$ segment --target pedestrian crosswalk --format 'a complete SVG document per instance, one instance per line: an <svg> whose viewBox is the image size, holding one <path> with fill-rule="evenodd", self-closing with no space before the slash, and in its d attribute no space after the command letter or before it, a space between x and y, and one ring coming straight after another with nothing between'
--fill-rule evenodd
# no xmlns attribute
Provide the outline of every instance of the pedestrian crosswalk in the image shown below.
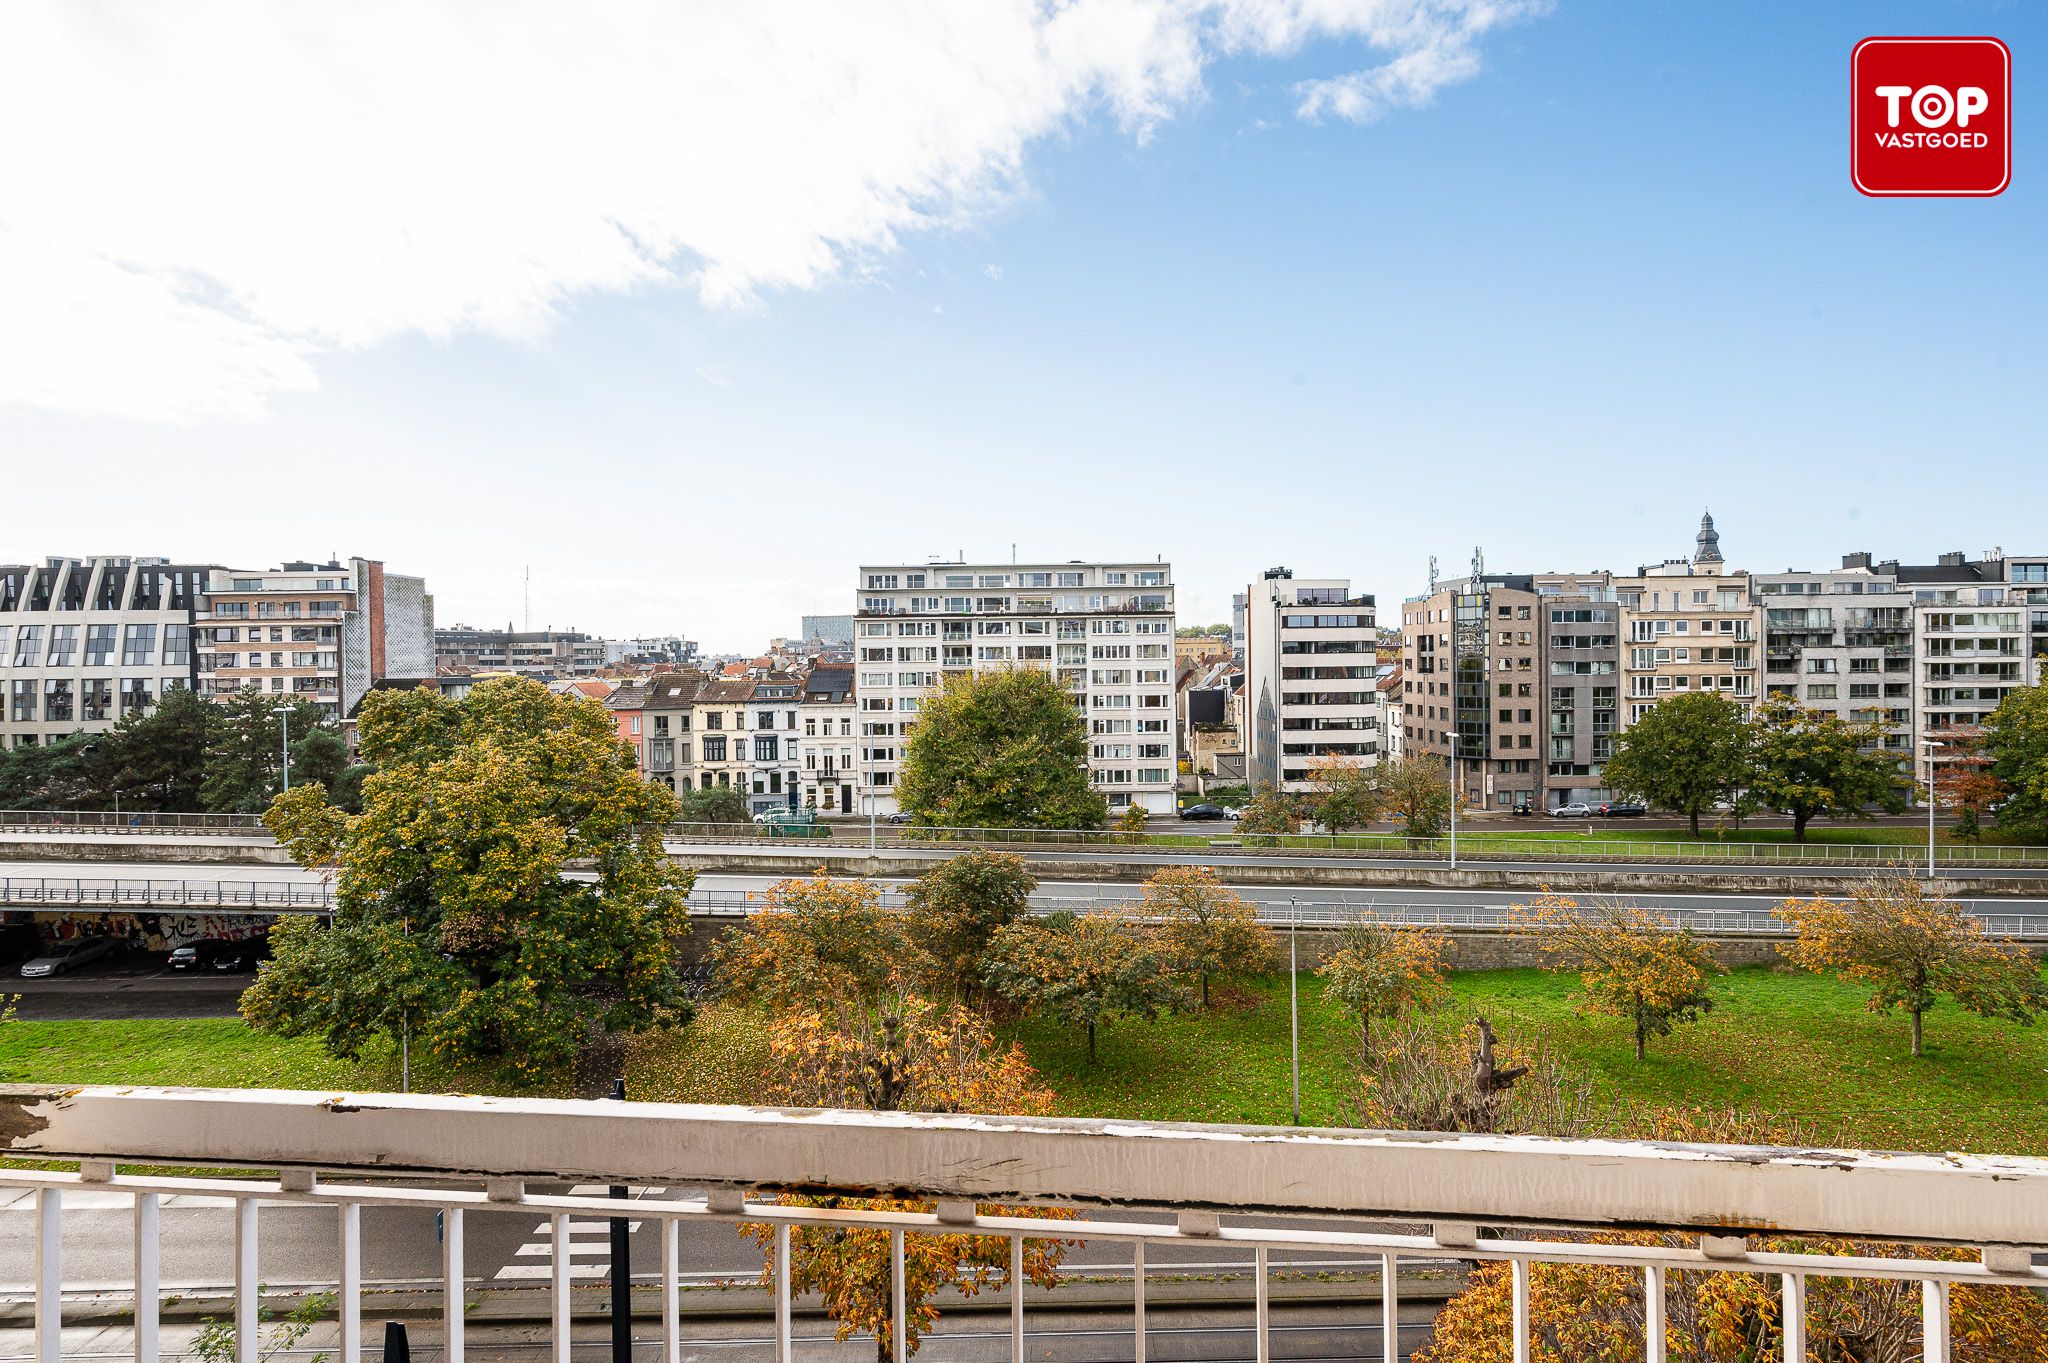
<svg viewBox="0 0 2048 1363"><path fill-rule="evenodd" d="M495 1275L497 1280L548 1279L552 1276L555 1256L560 1252L567 1261L569 1280L606 1278L610 1263L609 1218L567 1217L563 1244L557 1246L552 1217L540 1220L510 1259ZM570 1197L602 1197L609 1193L608 1185L584 1184L569 1189ZM641 1196L650 1189L634 1186L628 1190L631 1197ZM631 1220L628 1233L638 1232L641 1223Z"/></svg>

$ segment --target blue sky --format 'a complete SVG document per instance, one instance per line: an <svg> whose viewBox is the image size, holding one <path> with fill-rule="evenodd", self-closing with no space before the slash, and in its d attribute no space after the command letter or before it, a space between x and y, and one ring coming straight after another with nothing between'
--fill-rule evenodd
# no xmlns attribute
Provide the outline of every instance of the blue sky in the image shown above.
<svg viewBox="0 0 2048 1363"><path fill-rule="evenodd" d="M1352 580L1390 607L1422 584L1431 553L1456 573L1480 544L1495 569L1628 567L1687 550L1701 507L1711 505L1738 567L1826 566L1848 549L1925 561L1944 549L2040 548L2048 410L2042 243L2048 240L2032 149L2042 131L2041 12L2018 5L1682 6L1565 0L1476 36L1478 72L1368 122L1298 117L1299 88L1380 56L1355 40L1314 36L1289 55L1222 54L1146 133L1083 99L1026 149L1004 191L841 258L819 278L728 307L670 279L572 290L537 325L417 327L311 349L312 381L265 394L254 410L168 417L18 402L0 413L20 515L1 557L151 551L259 564L334 549L428 575L443 623L516 619L529 565L535 621L621 634L683 632L722 652L794 630L799 613L849 609L857 564L965 551L970 558L1169 558L1181 583L1184 623L1225 617L1230 592L1271 564ZM1847 113L1849 49L1874 33L1993 33L2015 53L2013 187L1993 200L1869 200L1849 185Z"/></svg>

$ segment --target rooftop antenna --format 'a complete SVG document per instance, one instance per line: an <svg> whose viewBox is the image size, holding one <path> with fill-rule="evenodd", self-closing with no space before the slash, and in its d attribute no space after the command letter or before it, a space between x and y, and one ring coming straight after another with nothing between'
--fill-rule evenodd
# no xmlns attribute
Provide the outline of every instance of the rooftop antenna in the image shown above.
<svg viewBox="0 0 2048 1363"><path fill-rule="evenodd" d="M1436 555L1429 555L1428 579L1431 595L1435 593L1439 576L1438 561Z"/></svg>
<svg viewBox="0 0 2048 1363"><path fill-rule="evenodd" d="M523 605L524 631L531 632L531 624L530 564L524 570Z"/></svg>

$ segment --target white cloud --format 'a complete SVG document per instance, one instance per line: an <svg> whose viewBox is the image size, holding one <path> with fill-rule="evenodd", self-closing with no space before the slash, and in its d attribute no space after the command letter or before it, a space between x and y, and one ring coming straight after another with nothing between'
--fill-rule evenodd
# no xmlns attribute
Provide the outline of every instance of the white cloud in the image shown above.
<svg viewBox="0 0 2048 1363"><path fill-rule="evenodd" d="M410 333L536 335L576 295L660 285L686 287L711 307L750 308L765 295L873 272L907 233L962 224L1018 190L1030 146L1105 110L1136 138L1201 95L1204 67L1221 53L1290 54L1318 37L1356 40L1386 58L1381 66L1299 89L1301 113L1369 118L1473 73L1477 35L1530 6L1502 0L927 0L860 7L824 0L774 7L652 4L440 6L389 1L86 5L22 0L0 20L0 281L0 405L172 421L255 414L270 395L315 388L318 356Z"/></svg>
<svg viewBox="0 0 2048 1363"><path fill-rule="evenodd" d="M1001 282L1004 272L1001 264L989 263L982 266L982 272L985 277L994 282Z"/></svg>

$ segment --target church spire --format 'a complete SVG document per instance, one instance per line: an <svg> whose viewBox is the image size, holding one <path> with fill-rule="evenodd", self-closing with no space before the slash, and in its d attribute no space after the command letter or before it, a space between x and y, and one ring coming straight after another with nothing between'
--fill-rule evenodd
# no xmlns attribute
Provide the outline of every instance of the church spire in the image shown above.
<svg viewBox="0 0 2048 1363"><path fill-rule="evenodd" d="M1696 540L1695 564L1720 564L1724 562L1719 545L1719 538L1711 513L1703 514Z"/></svg>

